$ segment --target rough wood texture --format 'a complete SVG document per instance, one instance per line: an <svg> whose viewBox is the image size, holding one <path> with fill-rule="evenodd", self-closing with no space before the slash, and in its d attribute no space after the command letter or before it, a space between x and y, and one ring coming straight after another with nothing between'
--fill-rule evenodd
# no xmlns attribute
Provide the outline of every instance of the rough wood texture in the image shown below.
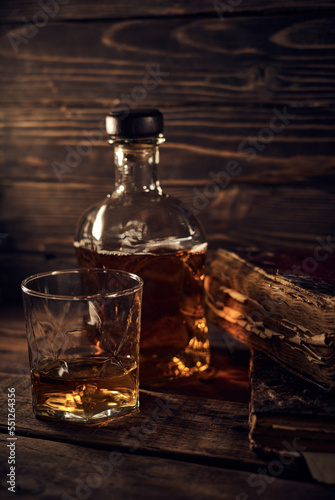
<svg viewBox="0 0 335 500"><path fill-rule="evenodd" d="M276 265L277 260L276 255L267 254L262 258L274 263L264 270L261 255L253 260L222 249L218 250L211 264L211 274L207 281L207 302L209 319L219 325L238 339L263 352L292 372L328 390L335 389L335 334L334 330L335 316L335 282L326 280L334 268L334 247L330 246L326 249L319 244L313 257L307 255L302 262L293 255L287 255L287 267L279 270ZM313 263L313 276L310 267L305 271L305 263ZM322 256L318 262L317 258L321 250ZM329 266L330 272L326 273Z"/></svg>
<svg viewBox="0 0 335 500"><path fill-rule="evenodd" d="M0 102L51 104L57 102L64 105L72 103L100 103L107 107L119 105L127 100L134 106L145 103L152 105L178 105L242 103L246 105L262 103L313 107L335 102L333 45L334 19L329 13L296 15L241 17L220 20L218 16L210 18L168 18L82 23L69 22L49 24L41 28L24 43L13 36L24 34L24 28L15 26L2 26L0 61L6 72L0 79ZM155 79L149 75L159 67L160 73ZM143 86L145 82L149 85L146 90Z"/></svg>
<svg viewBox="0 0 335 500"><path fill-rule="evenodd" d="M141 391L141 412L131 417L100 426L83 427L36 419L32 414L29 376L1 373L1 390L3 394L8 386L16 388L17 459L16 478L17 491L29 498L53 499L65 494L75 497L80 478L84 483L91 473L99 471L93 464L105 464L114 457L109 454L119 450L124 459L95 491L99 498L104 499L113 492L113 498L149 498L156 499L159 488L164 488L162 499L166 493L174 498L238 498L239 493L251 495L264 484L272 498L281 498L290 488L290 498L314 498L318 495L326 499L331 490L322 486L298 483L298 477L305 480L309 477L299 460L295 460L290 469L286 469L275 482L276 488L267 489L269 482L263 482L260 475L267 464L249 451L247 435L247 421L248 405L229 402L169 395L145 391ZM19 368L18 360L24 361L24 351L17 348L23 338L22 314L15 308L0 317L12 318L2 326L0 339L8 341L4 367L10 362L9 352L20 354L15 367ZM155 428L149 429L148 423L157 404L157 398L170 400L170 411ZM5 490L7 449L1 445L1 494L4 499L11 498ZM2 405L0 431L5 439L7 432L7 416L6 405ZM132 427L140 428L144 438L138 441L135 437L130 441L128 433ZM289 482L284 477L292 478ZM153 432L145 432L147 428Z"/></svg>
<svg viewBox="0 0 335 500"><path fill-rule="evenodd" d="M165 113L167 144L163 146L160 174L167 192L178 196L196 210L207 231L210 246L267 248L303 246L312 249L317 236L323 237L332 233L334 216L334 118L332 108L335 96L333 52L334 6L331 2L281 1L246 0L239 2L184 1L170 3L145 0L141 3L73 1L60 6L58 13L16 47L11 45L12 36L29 34L23 27L22 15L31 20L36 12L36 1L1 2L1 37L0 62L6 70L0 77L2 168L0 172L0 249L2 297L12 298L18 294L18 283L25 275L46 269L73 265L71 246L75 224L84 209L112 189L112 149L107 146L100 122L112 106L159 106ZM227 179L225 173L230 161L235 161L239 173ZM66 166L64 175L57 176L51 162ZM223 187L212 182L215 174L224 175ZM274 122L277 113L284 113L284 119ZM156 79L149 74L159 68L160 74Z"/></svg>
<svg viewBox="0 0 335 500"><path fill-rule="evenodd" d="M91 484L92 498L107 499L112 494L114 498L144 499L169 498L214 498L247 500L266 490L266 498L281 499L287 496L291 499L332 498L334 489L311 483L308 472L299 459L294 459L292 464L278 475L272 463L268 464L250 452L248 446L247 403L237 403L225 398L218 400L160 393L151 391L141 391L141 413L100 426L83 427L36 419L32 413L29 376L21 368L27 366L22 309L13 308L0 311L1 322L0 339L3 353L2 366L6 372L1 374L1 392L5 395L7 387L15 387L16 391L17 460L16 475L17 492L27 498L56 499L69 500L82 496L84 484ZM10 500L6 482L8 450L5 445L7 434L7 407L3 403L0 416L1 447L0 488L2 498ZM150 425L155 407L159 405L158 401L170 400L170 409L156 427ZM112 472L105 463L121 456L109 455L118 449L124 459L115 464ZM130 441L129 433L133 427L141 432L141 440L135 437ZM98 472L105 478L89 475ZM293 438L288 444L294 447L296 442ZM80 483L82 489L75 491ZM263 473L269 474L266 481ZM99 468L104 463L104 469Z"/></svg>
<svg viewBox="0 0 335 500"><path fill-rule="evenodd" d="M32 411L31 390L28 377L17 375L8 375L1 373L1 391L3 392L9 387L16 387L16 434L42 438L54 441L69 442L103 448L119 447L129 452L160 454L164 449L164 455L202 462L210 460L214 463L224 465L229 463L229 467L254 470L252 466L263 463L249 450L248 433L248 405L244 403L233 403L213 400L170 395L142 390L140 396L140 412L108 423L91 426L81 426L36 419ZM3 433L7 431L7 408L4 404L0 412L0 428ZM139 439L129 431L133 428L140 432ZM158 421L154 417L156 407L160 416Z"/></svg>
<svg viewBox="0 0 335 500"><path fill-rule="evenodd" d="M62 19L82 19L129 18L159 16L212 15L217 14L223 16L231 15L235 13L246 12L260 13L264 14L281 11L297 11L329 9L335 8L332 0L326 0L320 1L316 4L314 0L292 0L288 1L276 0L270 3L265 0L232 0L213 2L213 0L198 0L191 3L186 0L179 0L172 2L146 0L141 2L135 0L125 3L121 0L110 2L99 0L93 3L89 0L71 0L55 8L55 13L50 15L52 21L58 21ZM3 22L21 22L24 15L31 19L37 11L41 10L34 0L18 0L14 2L10 0L2 0L0 10L0 16Z"/></svg>
<svg viewBox="0 0 335 500"><path fill-rule="evenodd" d="M259 182L270 184L298 183L305 182L314 183L333 176L335 169L334 148L333 144L335 125L333 112L329 107L307 108L272 104L258 107L245 106L185 107L163 108L167 141L161 148L160 178L171 182L179 180L195 186L213 181L209 173L226 172L230 161L237 162L235 170L237 174L231 177L233 184ZM97 179L112 186L113 174L113 149L107 144L107 136L101 123L109 111L110 105L84 103L80 105L55 103L48 106L37 104L21 106L5 104L3 108L4 122L0 132L0 139L3 143L3 168L0 172L0 179L19 179L78 182ZM276 119L276 112L289 116L287 125L278 119L274 122L278 129L271 129L271 120ZM53 168L53 161L68 167L57 176L58 170Z"/></svg>
<svg viewBox="0 0 335 500"><path fill-rule="evenodd" d="M8 309L0 309L0 345L3 358L1 365L0 390L4 394L8 387L16 387L16 433L22 435L36 436L44 439L68 442L109 449L115 446L120 447L129 453L130 449L136 448L136 453L162 454L188 460L204 462L208 461L222 465L229 460L229 466L247 470L252 470L263 462L250 452L247 436L248 432L248 399L241 403L233 401L235 395L226 390L238 373L240 383L235 384L235 391L248 393L247 371L248 357L244 359L244 381L236 360L226 360L224 366L212 365L211 373L203 376L203 381L193 381L194 388L203 386L198 395L203 397L191 397L189 387L185 389L179 385L179 394L172 395L171 391L178 391L178 385L169 384L170 393L166 394L155 391L141 391L140 399L141 403L140 412L124 419L119 419L108 424L89 426L68 425L36 419L32 411L30 379L23 312L22 307L12 307ZM7 432L7 407L3 404L0 411L0 432ZM165 406L166 414L155 424L153 416L156 407L161 408ZM140 430L144 438L137 441L136 437L126 432L133 427ZM215 376L217 381L216 395L211 389ZM223 371L230 380L224 381ZM222 379L217 372L221 369ZM154 422L150 428L149 421Z"/></svg>
<svg viewBox="0 0 335 500"><path fill-rule="evenodd" d="M307 484L276 478L268 484L254 473L238 471L162 458L126 454L112 447L107 451L26 437L18 436L17 447L18 464L17 469L17 491L27 499L69 500L76 498L98 498L102 500L116 499L143 500L169 500L173 498L177 500L245 499L252 497L261 486L265 485L266 497L275 500L286 498L293 500L322 498L326 500L333 498L333 490L329 487L312 484ZM13 494L5 490L6 484L3 475L0 489L3 500L13 499ZM2 463L7 459L7 450L1 447Z"/></svg>

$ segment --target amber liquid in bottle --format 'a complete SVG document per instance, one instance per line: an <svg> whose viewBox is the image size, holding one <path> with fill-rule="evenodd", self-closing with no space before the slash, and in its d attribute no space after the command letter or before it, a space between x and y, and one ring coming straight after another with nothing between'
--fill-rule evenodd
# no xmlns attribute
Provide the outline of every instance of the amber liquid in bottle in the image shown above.
<svg viewBox="0 0 335 500"><path fill-rule="evenodd" d="M205 276L206 244L192 251L184 250L171 252L167 249L158 249L154 253L132 254L123 254L119 252L103 251L95 251L80 246L76 248L78 262L81 267L100 267L123 270L137 274L144 280L142 314L142 322L140 348L140 376L141 384L150 381L189 375L207 368L209 359L206 321L204 315L203 281Z"/></svg>

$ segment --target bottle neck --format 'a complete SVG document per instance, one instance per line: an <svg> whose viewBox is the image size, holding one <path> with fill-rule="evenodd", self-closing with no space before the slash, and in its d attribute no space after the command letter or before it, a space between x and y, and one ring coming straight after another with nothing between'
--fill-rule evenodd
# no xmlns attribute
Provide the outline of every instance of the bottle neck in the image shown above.
<svg viewBox="0 0 335 500"><path fill-rule="evenodd" d="M157 176L157 168L159 161L159 144L166 140L162 137L156 137L158 138L123 140L118 139L109 141L114 147L115 177L115 193L118 195L128 192L155 192L161 195L162 191Z"/></svg>

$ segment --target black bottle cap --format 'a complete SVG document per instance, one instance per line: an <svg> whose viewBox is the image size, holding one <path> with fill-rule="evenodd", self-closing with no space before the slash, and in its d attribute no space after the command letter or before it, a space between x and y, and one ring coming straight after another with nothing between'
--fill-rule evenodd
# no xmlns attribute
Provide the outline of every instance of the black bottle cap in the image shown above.
<svg viewBox="0 0 335 500"><path fill-rule="evenodd" d="M106 118L106 128L108 135L123 138L141 138L155 136L163 132L163 114L157 109L144 109L124 110L120 110L112 111Z"/></svg>

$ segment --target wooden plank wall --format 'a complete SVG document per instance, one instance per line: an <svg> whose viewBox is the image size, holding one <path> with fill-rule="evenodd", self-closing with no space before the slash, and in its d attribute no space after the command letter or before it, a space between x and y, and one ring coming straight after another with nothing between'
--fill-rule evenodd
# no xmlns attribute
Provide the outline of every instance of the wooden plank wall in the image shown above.
<svg viewBox="0 0 335 500"><path fill-rule="evenodd" d="M334 155L335 51L335 4L331 1L199 0L195 1L135 0L113 2L81 0L2 0L0 7L0 128L2 164L0 174L0 284L2 302L19 296L19 281L27 275L46 269L74 266L72 240L76 221L86 207L104 196L113 187L113 154L100 123L112 107L158 106L165 114L167 144L162 147L160 175L165 191L179 197L196 210L206 229L211 248L308 248L312 252L319 238L333 242L335 211ZM53 162L64 165L65 172L60 171Z"/></svg>

